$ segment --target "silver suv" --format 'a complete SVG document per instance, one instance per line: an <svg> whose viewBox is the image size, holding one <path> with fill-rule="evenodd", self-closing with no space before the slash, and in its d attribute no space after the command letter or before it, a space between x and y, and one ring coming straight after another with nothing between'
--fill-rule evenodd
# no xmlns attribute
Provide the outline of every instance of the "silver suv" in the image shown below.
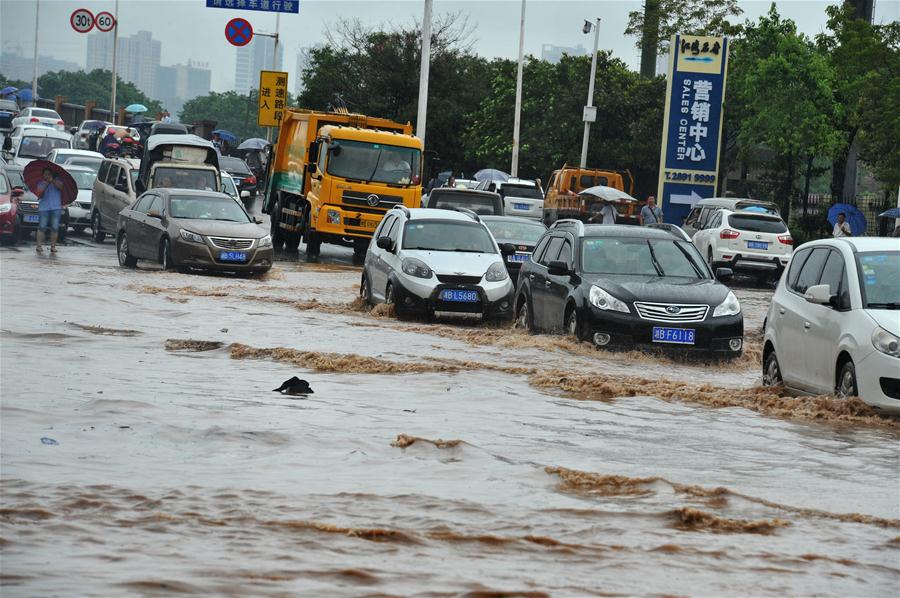
<svg viewBox="0 0 900 598"><path fill-rule="evenodd" d="M393 304L398 315L414 313L430 316L452 316L481 319L511 319L513 315L512 303L514 288L504 264L505 256L515 253L515 247L505 243L501 248L476 214L468 210L411 209L398 205L388 212L376 230L365 259L360 290L361 298L369 304L382 303Z"/></svg>

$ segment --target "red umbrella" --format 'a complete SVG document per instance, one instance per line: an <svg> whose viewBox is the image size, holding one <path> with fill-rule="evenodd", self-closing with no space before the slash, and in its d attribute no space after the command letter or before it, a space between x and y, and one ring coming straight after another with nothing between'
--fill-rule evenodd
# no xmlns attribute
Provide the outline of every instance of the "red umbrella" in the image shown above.
<svg viewBox="0 0 900 598"><path fill-rule="evenodd" d="M23 177L27 186L32 192L36 193L39 184L43 179L43 170L50 169L53 173L55 178L59 178L63 184L63 188L61 194L62 205L65 206L75 201L78 193L78 189L77 184L73 177L61 166L48 160L38 159L32 161L26 165L23 171Z"/></svg>

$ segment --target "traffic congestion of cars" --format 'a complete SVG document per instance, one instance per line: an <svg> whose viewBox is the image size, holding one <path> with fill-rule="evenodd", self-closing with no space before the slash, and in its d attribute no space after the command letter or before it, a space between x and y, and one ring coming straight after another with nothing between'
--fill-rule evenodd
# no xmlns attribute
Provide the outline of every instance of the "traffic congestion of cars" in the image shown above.
<svg viewBox="0 0 900 598"><path fill-rule="evenodd" d="M800 392L857 396L881 410L900 411L900 240L887 238L846 238L814 241L795 248L791 232L774 204L745 198L710 198L699 201L683 222L636 226L641 206L614 172L563 169L554 172L545 191L538 181L493 176L479 180L451 180L423 191L419 209L393 204L376 227L361 265L360 298L369 305L390 304L399 316L511 322L529 333L563 334L605 348L638 348L735 358L743 353L746 333L741 303L728 286L736 274L775 288L764 326L761 370L764 383ZM97 153L99 141L124 129L103 121L85 121L70 135L54 111L26 108L9 120L11 128L2 145L7 163L0 168L0 240L7 244L20 242L38 226L38 200L23 180L24 165L43 158L62 166L77 183L78 196L64 211L59 238L71 227L79 234L90 228L94 244L111 238L121 267L134 268L141 259L156 262L165 269L222 271L250 275L268 272L277 258L273 235L251 211L255 197L267 189L242 158L221 155L212 142L160 123L127 133L142 141L142 159Z"/></svg>

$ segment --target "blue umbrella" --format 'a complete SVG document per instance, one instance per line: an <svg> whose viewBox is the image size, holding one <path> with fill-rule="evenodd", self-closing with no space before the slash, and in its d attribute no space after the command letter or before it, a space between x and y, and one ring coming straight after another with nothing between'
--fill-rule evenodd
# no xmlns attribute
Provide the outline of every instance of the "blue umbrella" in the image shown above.
<svg viewBox="0 0 900 598"><path fill-rule="evenodd" d="M135 103L130 105L125 108L126 112L133 113L140 113L147 112L148 108L142 104Z"/></svg>
<svg viewBox="0 0 900 598"><path fill-rule="evenodd" d="M0 96L4 96L13 94L17 92L18 88L10 86L1 89L0 92Z"/></svg>
<svg viewBox="0 0 900 598"><path fill-rule="evenodd" d="M239 150L263 150L269 144L266 140L259 138L251 138L242 142L237 148Z"/></svg>
<svg viewBox="0 0 900 598"><path fill-rule="evenodd" d="M882 213L877 216L880 218L900 218L900 207L895 207L889 209Z"/></svg>
<svg viewBox="0 0 900 598"><path fill-rule="evenodd" d="M829 208L827 219L832 226L835 224L838 214L844 213L847 221L850 226L852 236L860 236L865 233L867 226L866 219L864 215L855 205L842 203L838 203Z"/></svg>
<svg viewBox="0 0 900 598"><path fill-rule="evenodd" d="M224 141L229 143L233 143L237 141L237 137L229 131L222 129L217 129L211 132L214 135L218 135Z"/></svg>
<svg viewBox="0 0 900 598"><path fill-rule="evenodd" d="M510 178L508 174L502 171L495 169L482 169L474 174L474 179L480 182L496 180L506 181Z"/></svg>

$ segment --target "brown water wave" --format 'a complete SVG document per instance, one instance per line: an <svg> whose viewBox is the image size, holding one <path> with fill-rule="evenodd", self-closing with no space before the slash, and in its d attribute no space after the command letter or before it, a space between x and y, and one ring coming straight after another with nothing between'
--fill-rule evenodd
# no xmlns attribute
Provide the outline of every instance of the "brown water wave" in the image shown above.
<svg viewBox="0 0 900 598"><path fill-rule="evenodd" d="M216 350L222 348L225 343L218 341L199 340L189 339L167 339L165 343L165 350L174 352L178 351L201 352Z"/></svg>
<svg viewBox="0 0 900 598"><path fill-rule="evenodd" d="M771 535L776 529L789 526L791 522L781 519L770 519L750 520L726 518L693 508L687 507L681 507L667 512L665 515L672 518L674 527L682 531L708 531L716 533L745 533Z"/></svg>
<svg viewBox="0 0 900 598"><path fill-rule="evenodd" d="M455 448L464 442L458 439L450 440L445 440L441 439L433 440L400 433L395 440L391 442L391 446L399 448L406 448L416 443L425 443L430 444L440 449Z"/></svg>

